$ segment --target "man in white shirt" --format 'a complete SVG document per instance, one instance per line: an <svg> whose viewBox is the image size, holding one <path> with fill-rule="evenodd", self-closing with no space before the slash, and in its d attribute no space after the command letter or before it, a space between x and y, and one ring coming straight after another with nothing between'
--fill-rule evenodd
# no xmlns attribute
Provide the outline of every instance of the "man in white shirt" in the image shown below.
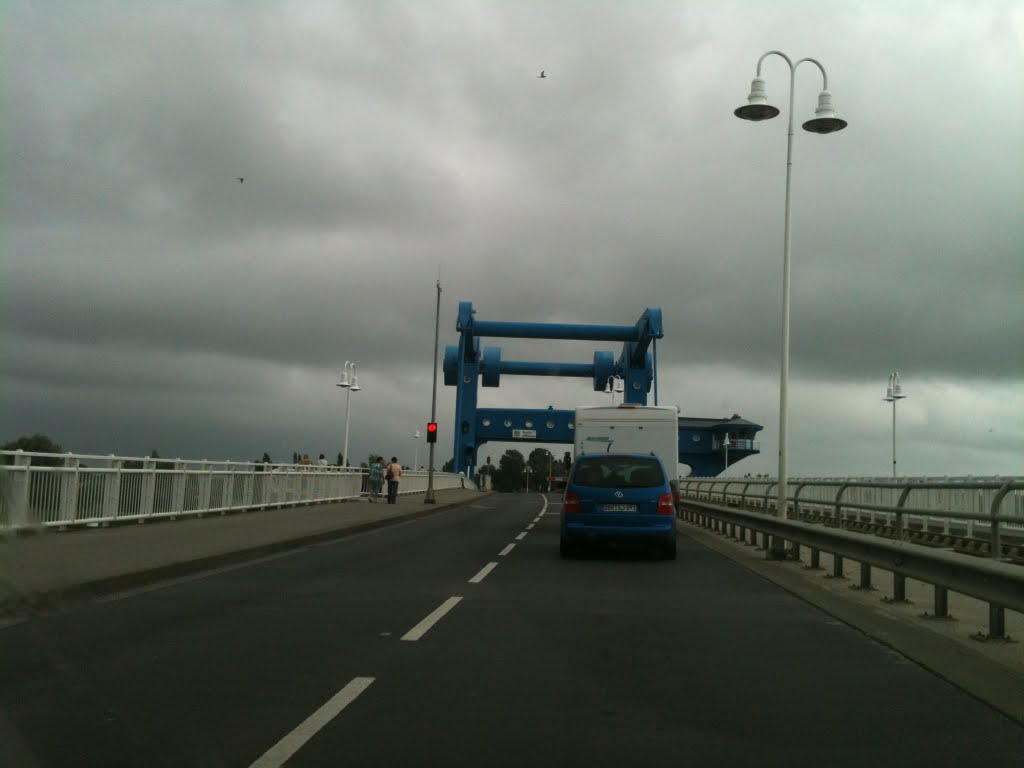
<svg viewBox="0 0 1024 768"><path fill-rule="evenodd" d="M387 502L390 504L396 504L400 480L402 473L402 468L396 457L392 457L386 471L385 477L388 484Z"/></svg>

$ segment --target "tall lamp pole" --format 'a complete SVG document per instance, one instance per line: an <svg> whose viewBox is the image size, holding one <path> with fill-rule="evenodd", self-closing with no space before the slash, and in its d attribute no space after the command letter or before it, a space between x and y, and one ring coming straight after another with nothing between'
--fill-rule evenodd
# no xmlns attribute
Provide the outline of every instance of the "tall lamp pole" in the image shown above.
<svg viewBox="0 0 1024 768"><path fill-rule="evenodd" d="M439 277L436 283L436 303L433 369L433 383L431 413L431 422L436 422L436 412L439 336L439 324L440 302L442 289ZM428 482L424 500L424 504L432 504L436 503L433 483L434 469L435 443L431 442L429 446L428 473Z"/></svg>
<svg viewBox="0 0 1024 768"><path fill-rule="evenodd" d="M728 469L729 464L728 459L728 451L731 444L729 435L727 432L723 443L724 451L724 471Z"/></svg>
<svg viewBox="0 0 1024 768"><path fill-rule="evenodd" d="M907 396L902 393L901 383L899 373L895 371L890 374L889 379L886 397L882 400L892 403L892 473L894 480L897 476L896 432L896 404L899 399L903 399Z"/></svg>
<svg viewBox="0 0 1024 768"><path fill-rule="evenodd" d="M835 132L847 127L847 121L835 117L831 93L828 89L828 79L824 68L816 59L804 58L794 62L784 53L773 50L762 55L758 61L747 104L736 109L733 114L744 120L759 121L774 118L780 113L779 109L767 103L765 83L761 76L762 63L769 55L776 55L785 60L790 70L790 81L784 218L783 307L781 342L780 402L777 513L788 518L787 458L788 424L787 395L789 371L790 314L790 271L791 177L794 128L793 115L794 88L796 68L808 61L818 67L823 77L823 90L819 93L816 117L804 123L802 127L809 132L823 134Z"/></svg>
<svg viewBox="0 0 1024 768"><path fill-rule="evenodd" d="M345 427L344 450L343 457L345 468L350 467L349 454L350 399L352 391L360 391L361 389L358 384L358 378L355 373L356 364L346 360L340 381L337 386L346 389L346 410Z"/></svg>
<svg viewBox="0 0 1024 768"><path fill-rule="evenodd" d="M418 441L421 436L420 432L417 428L412 436L415 441L414 463L413 468L414 471L418 469Z"/></svg>

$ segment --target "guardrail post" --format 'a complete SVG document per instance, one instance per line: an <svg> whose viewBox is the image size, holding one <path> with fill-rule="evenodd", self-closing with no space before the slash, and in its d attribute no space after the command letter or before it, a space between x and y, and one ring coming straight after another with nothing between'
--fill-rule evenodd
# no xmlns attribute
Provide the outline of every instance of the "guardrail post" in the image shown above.
<svg viewBox="0 0 1024 768"><path fill-rule="evenodd" d="M116 459L112 453L107 463L112 471L105 474L105 487L102 517L112 519L118 516L120 505L121 473L122 460Z"/></svg>
<svg viewBox="0 0 1024 768"><path fill-rule="evenodd" d="M978 639L991 640L1007 640L1005 625L1005 608L994 603L989 603L989 623L987 636L979 632L976 636Z"/></svg>
<svg viewBox="0 0 1024 768"><path fill-rule="evenodd" d="M830 578L845 578L844 569L844 558L838 554L832 553L833 563L832 573L827 576Z"/></svg>
<svg viewBox="0 0 1024 768"><path fill-rule="evenodd" d="M820 561L820 550L814 548L810 548L810 563L807 569L812 570L821 570Z"/></svg>
<svg viewBox="0 0 1024 768"><path fill-rule="evenodd" d="M25 527L30 524L29 500L31 456L26 455L19 449L14 458L14 467L18 468L10 471L10 494L8 498L10 519L10 523L13 528Z"/></svg>
<svg viewBox="0 0 1024 768"><path fill-rule="evenodd" d="M172 481L172 495L171 508L169 511L176 514L184 511L186 485L187 481L187 473L185 463L179 458L174 463L174 473Z"/></svg>
<svg viewBox="0 0 1024 768"><path fill-rule="evenodd" d="M893 590L891 598L885 598L885 602L892 603L900 603L909 602L906 597L906 577L893 571Z"/></svg>
<svg viewBox="0 0 1024 768"><path fill-rule="evenodd" d="M860 577L859 582L855 587L856 589L867 590L873 590L871 575L871 564L862 561L859 565Z"/></svg>
<svg viewBox="0 0 1024 768"><path fill-rule="evenodd" d="M143 460L143 468L146 472L142 476L141 497L139 511L139 515L144 519L149 517L153 514L155 497L156 461L151 459Z"/></svg>
<svg viewBox="0 0 1024 768"><path fill-rule="evenodd" d="M1001 505L1004 498L1010 491L1013 485L1013 481L1008 481L1002 485L993 498L990 509L990 529L991 557L998 560L1002 558L1002 549L1000 523L998 518Z"/></svg>
<svg viewBox="0 0 1024 768"><path fill-rule="evenodd" d="M247 466L247 471L244 478L244 482L242 498L242 507L247 508L252 507L254 493L257 465L251 464Z"/></svg>
<svg viewBox="0 0 1024 768"><path fill-rule="evenodd" d="M934 611L933 618L940 618L944 619L949 618L948 599L948 592L947 588L936 585L934 588Z"/></svg>
<svg viewBox="0 0 1024 768"><path fill-rule="evenodd" d="M61 500L60 519L64 522L74 522L77 516L78 500L80 484L80 476L79 472L80 460L69 453L64 460L64 466L68 471L62 474L61 485Z"/></svg>
<svg viewBox="0 0 1024 768"><path fill-rule="evenodd" d="M846 484L842 484L838 487L834 501L834 519L835 527L842 528L842 513L841 498L845 491L849 486Z"/></svg>
<svg viewBox="0 0 1024 768"><path fill-rule="evenodd" d="M208 460L204 459L202 462L203 466L199 481L198 502L198 507L196 511L201 514L211 508L212 480L212 467Z"/></svg>
<svg viewBox="0 0 1024 768"><path fill-rule="evenodd" d="M902 490L896 506L896 531L898 540L904 540L904 520L902 510L907 498L912 489L908 484ZM926 530L928 529L927 517L924 526Z"/></svg>
<svg viewBox="0 0 1024 768"><path fill-rule="evenodd" d="M799 495L806 485L805 481L797 484L796 490L793 496L793 519L799 521ZM790 541L790 546L786 552L786 558L795 561L800 561L801 557L801 547L799 543L794 541Z"/></svg>

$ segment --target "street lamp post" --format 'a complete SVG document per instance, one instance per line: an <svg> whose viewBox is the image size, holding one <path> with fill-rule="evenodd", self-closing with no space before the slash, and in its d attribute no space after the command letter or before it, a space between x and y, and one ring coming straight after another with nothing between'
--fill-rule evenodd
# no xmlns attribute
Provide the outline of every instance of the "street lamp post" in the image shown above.
<svg viewBox="0 0 1024 768"><path fill-rule="evenodd" d="M340 380L336 386L346 389L346 408L345 427L344 450L343 457L345 468L350 467L349 452L350 401L351 392L355 391L360 391L361 389L358 384L358 378L355 373L356 364L346 360Z"/></svg>
<svg viewBox="0 0 1024 768"><path fill-rule="evenodd" d="M414 457L414 462L413 469L414 471L418 469L418 441L421 437L420 430L416 429L412 436L414 440L416 440L415 446Z"/></svg>
<svg viewBox="0 0 1024 768"><path fill-rule="evenodd" d="M531 470L528 464L525 468L526 482L526 493L529 494L529 478Z"/></svg>
<svg viewBox="0 0 1024 768"><path fill-rule="evenodd" d="M729 464L728 459L728 450L731 445L729 435L727 432L723 443L724 451L724 471L728 469Z"/></svg>
<svg viewBox="0 0 1024 768"><path fill-rule="evenodd" d="M899 399L903 399L907 396L902 393L901 383L899 373L895 371L889 375L889 379L886 396L883 400L892 403L892 472L894 480L897 475L896 432L896 404Z"/></svg>
<svg viewBox="0 0 1024 768"><path fill-rule="evenodd" d="M847 127L847 121L835 117L831 93L828 89L828 79L824 68L816 59L804 58L794 62L784 53L773 50L762 55L758 61L747 104L736 109L733 114L744 120L761 121L776 117L781 110L768 104L764 81L761 77L761 69L764 59L774 54L785 60L790 70L790 81L784 216L783 309L781 340L780 403L777 508L778 514L788 518L787 459L788 422L787 397L789 370L790 315L790 269L791 179L794 126L793 113L795 74L800 64L810 62L820 69L823 79L823 89L819 95L815 118L803 123L803 128L809 132L823 134L835 132Z"/></svg>

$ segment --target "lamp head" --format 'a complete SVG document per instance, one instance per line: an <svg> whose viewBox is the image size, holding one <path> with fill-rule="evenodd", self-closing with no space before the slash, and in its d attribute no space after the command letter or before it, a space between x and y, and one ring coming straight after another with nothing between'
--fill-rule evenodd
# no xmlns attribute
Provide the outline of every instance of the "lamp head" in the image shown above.
<svg viewBox="0 0 1024 768"><path fill-rule="evenodd" d="M353 375L352 379L352 383L350 389L350 391L356 392L362 390L358 383L358 377Z"/></svg>
<svg viewBox="0 0 1024 768"><path fill-rule="evenodd" d="M752 82L751 91L748 97L748 103L734 110L734 115L742 119L752 121L760 121L773 118L780 113L779 109L767 103L765 81L759 77L755 77Z"/></svg>
<svg viewBox="0 0 1024 768"><path fill-rule="evenodd" d="M623 379L616 377L614 385L614 392L622 394L624 391Z"/></svg>
<svg viewBox="0 0 1024 768"><path fill-rule="evenodd" d="M811 133L826 134L838 131L847 127L848 123L844 120L837 118L832 103L832 95L830 91L824 90L819 93L817 108L815 112L816 117L804 123L803 128Z"/></svg>

